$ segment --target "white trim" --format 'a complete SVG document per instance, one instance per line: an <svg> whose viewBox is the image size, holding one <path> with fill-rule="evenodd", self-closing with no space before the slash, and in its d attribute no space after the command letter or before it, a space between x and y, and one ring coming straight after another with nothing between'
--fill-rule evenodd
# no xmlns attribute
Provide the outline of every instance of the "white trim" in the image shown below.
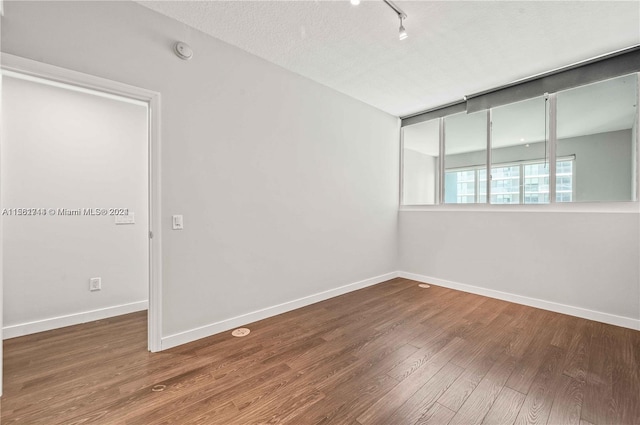
<svg viewBox="0 0 640 425"><path fill-rule="evenodd" d="M148 102L123 96L117 94L113 94L63 82L38 76L34 74L28 74L14 71L2 68L2 74L13 78L45 85L64 89L109 99L146 107Z"/></svg>
<svg viewBox="0 0 640 425"><path fill-rule="evenodd" d="M50 318L20 324L7 326L3 328L3 339L8 339L60 328L94 321L125 314L146 310L148 309L148 301L141 301L137 302L88 311Z"/></svg>
<svg viewBox="0 0 640 425"><path fill-rule="evenodd" d="M40 62L5 53L1 53L1 66L3 70L11 71L37 78L41 78L60 83L75 86L94 91L103 92L109 94L136 100L147 103L150 99L159 93L152 91L111 80L75 71Z"/></svg>
<svg viewBox="0 0 640 425"><path fill-rule="evenodd" d="M325 291L255 311L182 332L164 337L162 339L162 350L167 349L203 338L257 321L309 305L350 292L387 281L398 276L398 272L391 272L386 274L374 277Z"/></svg>
<svg viewBox="0 0 640 425"><path fill-rule="evenodd" d="M3 390L3 343L2 345L3 332L2 328L3 324L3 243L2 245L3 235L4 217L0 215L0 397L2 396ZM0 101L0 133L1 135L2 119L2 102ZM2 76L0 73L0 100L2 99ZM0 192L0 208L3 207L1 199L3 199ZM2 145L0 142L0 158L2 155L1 151ZM1 193L1 186L0 191Z"/></svg>
<svg viewBox="0 0 640 425"><path fill-rule="evenodd" d="M149 100L149 221L150 243L149 272L149 299L150 307L148 317L148 349L152 352L157 352L161 350L162 326L162 245L161 185L161 101L160 96L157 92Z"/></svg>
<svg viewBox="0 0 640 425"><path fill-rule="evenodd" d="M149 104L149 231L153 233L153 237L150 241L150 248L149 265L150 269L149 298L148 349L153 352L160 351L162 330L162 267L161 234L161 187L160 176L161 150L160 93L103 78L8 54L2 52L0 62L2 70L15 72L37 78L42 78L64 84L136 100Z"/></svg>
<svg viewBox="0 0 640 425"><path fill-rule="evenodd" d="M403 271L398 271L398 277L414 280L418 282L427 283L452 289L484 296L555 312L632 329L636 330L640 330L640 318L633 318L620 316L616 315L553 302L480 287L441 279Z"/></svg>

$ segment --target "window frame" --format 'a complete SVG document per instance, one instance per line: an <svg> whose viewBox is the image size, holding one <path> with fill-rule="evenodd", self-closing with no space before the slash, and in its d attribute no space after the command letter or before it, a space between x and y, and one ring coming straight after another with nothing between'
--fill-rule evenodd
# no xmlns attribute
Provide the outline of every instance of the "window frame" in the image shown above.
<svg viewBox="0 0 640 425"><path fill-rule="evenodd" d="M494 210L509 211L533 211L582 212L640 212L640 72L631 72L618 76L604 79L600 81L635 74L637 83L636 88L637 108L636 106L635 159L633 185L635 186L634 199L622 201L611 201L557 202L556 188L557 184L556 167L557 160L561 161L566 157L556 158L557 128L557 102L556 93L545 93L549 100L549 135L548 142L549 146L548 159L550 171L549 203L539 204L500 204L490 203L491 195L491 179L487 179L487 203L444 203L444 183L446 171L444 167L445 159L445 134L444 121L447 116L462 112L457 110L432 118L433 121L438 120L440 129L439 186L435 204L405 205L402 198L404 182L403 166L404 154L403 125L400 129L400 136L399 211L431 211L435 210L444 211L490 211ZM487 160L486 169L490 170L494 165L491 161L491 107L487 112ZM576 161L573 162L572 197L576 192ZM477 201L479 191L477 189L474 197ZM478 168L485 168L484 165L479 165Z"/></svg>

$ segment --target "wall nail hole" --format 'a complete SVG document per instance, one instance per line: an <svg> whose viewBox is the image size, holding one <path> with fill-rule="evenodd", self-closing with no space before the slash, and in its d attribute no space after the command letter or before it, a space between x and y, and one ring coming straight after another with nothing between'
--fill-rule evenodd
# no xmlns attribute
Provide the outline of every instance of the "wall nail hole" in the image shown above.
<svg viewBox="0 0 640 425"><path fill-rule="evenodd" d="M152 391L155 392L161 392L165 390L166 389L166 385L159 384L152 387Z"/></svg>
<svg viewBox="0 0 640 425"><path fill-rule="evenodd" d="M246 328L238 328L233 331L232 334L235 337L243 337L249 334L250 333L250 329Z"/></svg>
<svg viewBox="0 0 640 425"><path fill-rule="evenodd" d="M430 288L430 285L424 283L420 283L418 286L421 288Z"/></svg>

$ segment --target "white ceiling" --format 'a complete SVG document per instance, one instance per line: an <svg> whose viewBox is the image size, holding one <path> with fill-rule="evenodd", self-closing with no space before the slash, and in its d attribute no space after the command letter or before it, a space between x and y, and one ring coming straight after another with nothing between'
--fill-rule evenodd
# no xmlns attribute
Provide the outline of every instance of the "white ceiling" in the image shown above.
<svg viewBox="0 0 640 425"><path fill-rule="evenodd" d="M353 6L347 1L182 1L139 1L145 6L247 51L394 115L403 116L458 100L466 95L602 54L640 43L640 1L396 1L408 16L404 23L410 38L398 41L398 19L394 12L380 0L363 1L359 6Z"/></svg>

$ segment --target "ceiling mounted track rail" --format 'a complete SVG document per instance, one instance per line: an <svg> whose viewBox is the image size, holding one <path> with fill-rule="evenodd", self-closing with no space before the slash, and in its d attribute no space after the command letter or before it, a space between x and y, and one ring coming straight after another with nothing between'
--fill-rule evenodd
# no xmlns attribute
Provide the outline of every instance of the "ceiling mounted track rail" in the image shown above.
<svg viewBox="0 0 640 425"><path fill-rule="evenodd" d="M407 14L394 3L391 1L387 0L383 0L387 5L395 11L399 18L404 19L408 18L407 17Z"/></svg>

